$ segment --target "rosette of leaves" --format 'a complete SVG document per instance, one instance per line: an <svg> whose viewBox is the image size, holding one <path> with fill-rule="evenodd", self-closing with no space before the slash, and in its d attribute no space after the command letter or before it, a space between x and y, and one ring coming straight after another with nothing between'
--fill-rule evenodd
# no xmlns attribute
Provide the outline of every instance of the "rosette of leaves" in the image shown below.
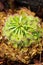
<svg viewBox="0 0 43 65"><path fill-rule="evenodd" d="M38 44L36 43L39 43L41 37L43 36L42 33L43 30L41 28L40 21L38 17L33 17L35 16L27 15L26 13L24 14L19 14L21 15L18 14L14 15L10 15L6 20L5 24L3 28L3 36L7 37L8 41L11 42L12 46L15 48L28 47L32 44L34 43Z"/></svg>

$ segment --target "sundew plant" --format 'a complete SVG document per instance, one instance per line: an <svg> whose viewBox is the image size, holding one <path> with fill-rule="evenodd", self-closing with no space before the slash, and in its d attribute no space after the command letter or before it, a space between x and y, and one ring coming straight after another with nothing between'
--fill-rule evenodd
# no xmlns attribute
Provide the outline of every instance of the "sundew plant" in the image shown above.
<svg viewBox="0 0 43 65"><path fill-rule="evenodd" d="M42 31L40 23L40 19L38 17L30 16L32 15L23 14L19 14L21 15L17 14L15 15L11 15L7 18L4 26L2 30L3 30L3 36L5 36L8 40L8 41L12 43L10 44L12 44L14 48L18 48L21 47L19 48L24 47L28 47L32 44L35 43L35 44L39 43L40 39L43 35L42 36Z"/></svg>

